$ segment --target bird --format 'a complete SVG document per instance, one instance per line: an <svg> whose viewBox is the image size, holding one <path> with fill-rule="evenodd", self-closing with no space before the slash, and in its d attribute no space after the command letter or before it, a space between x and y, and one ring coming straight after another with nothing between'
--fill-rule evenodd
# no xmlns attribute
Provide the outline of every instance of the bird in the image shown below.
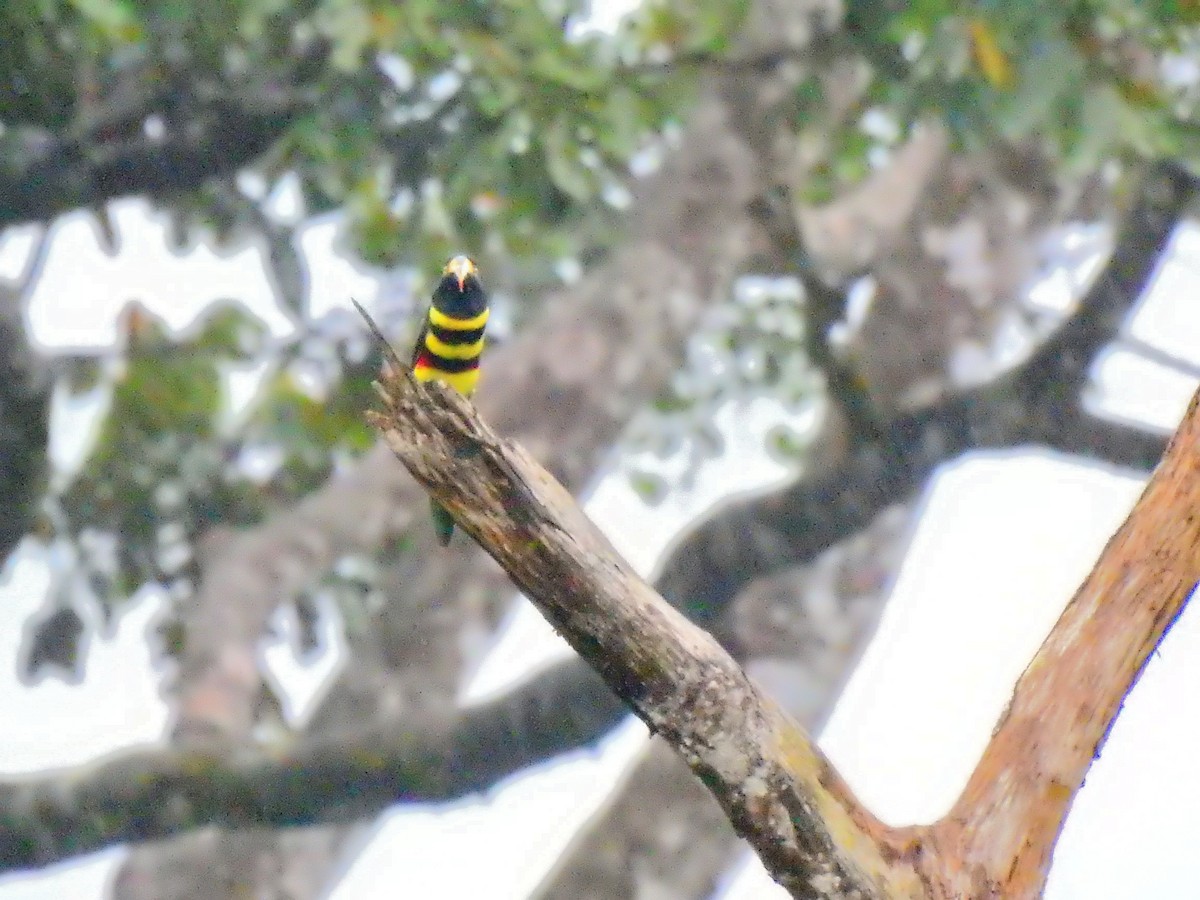
<svg viewBox="0 0 1200 900"><path fill-rule="evenodd" d="M436 287L416 341L412 358L412 375L421 382L441 381L468 398L473 394L478 383L480 359L484 345L484 331L490 313L488 296L481 282L477 265L465 255L457 255L449 260ZM437 539L442 546L448 546L454 530L454 521L442 506L431 498L431 509Z"/></svg>

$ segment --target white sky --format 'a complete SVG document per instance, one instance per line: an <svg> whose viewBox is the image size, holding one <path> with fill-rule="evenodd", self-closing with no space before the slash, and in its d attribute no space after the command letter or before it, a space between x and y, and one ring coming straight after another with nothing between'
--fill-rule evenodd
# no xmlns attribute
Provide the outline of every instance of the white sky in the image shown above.
<svg viewBox="0 0 1200 900"><path fill-rule="evenodd" d="M877 634L820 739L822 745L861 797L884 819L897 823L929 821L947 809L968 775L1017 676L1137 494L1141 482L1036 451L976 455L946 468L928 488L912 545ZM1200 806L1200 773L1192 760L1200 738L1200 711L1192 700L1200 677L1200 620L1186 611L1130 699L1076 804L1057 852L1048 895L1055 899L1194 898L1194 810ZM439 808L404 809L382 817L369 844L331 895L339 900L405 896L523 899L643 745L645 730L632 721L596 747L512 779L483 798ZM184 327L209 301L234 296L264 316L277 335L289 328L255 247L222 255L203 245L177 256L166 247L161 220L138 200L113 205L123 251L112 259L101 250L85 214L61 220L29 309L33 335L50 345L98 346L112 342L116 312L131 298L147 302L174 327ZM153 595L124 614L114 637L93 642L83 684L23 686L14 677L23 624L43 601L49 578L44 558L28 546L11 561L0 589L0 716L8 727L0 752L0 777L69 765L161 737L166 719L145 641L156 609ZM694 491L647 509L620 477L602 481L587 508L640 570L647 573L675 530L726 491L765 483L781 474L755 439L776 417L768 406L738 411L740 429L726 428L728 455L704 471ZM1185 358L1200 345L1200 306L1195 301L1200 232L1190 227L1178 238L1178 260L1167 265L1132 329L1140 339ZM1102 366L1106 410L1173 429L1194 383L1128 353L1115 351ZM498 689L566 649L529 605L522 603L471 687L476 697ZM120 848L40 872L0 877L0 900L100 897L123 853ZM356 298L370 304L379 287L371 272L336 255L336 220L325 219L304 230L313 298ZM332 657L301 669L280 640L263 654L302 710L337 663ZM749 856L724 895L729 900L784 896ZM30 231L0 238L0 276L16 274L28 252ZM461 866L461 846L472 846L473 866Z"/></svg>
<svg viewBox="0 0 1200 900"><path fill-rule="evenodd" d="M949 805L965 780L1016 677L1136 495L1140 482L1036 451L977 454L940 472L924 499L924 512L880 629L820 740L862 799L890 822L929 821ZM1070 819L1053 869L1052 898L1192 897L1194 880L1185 847L1200 789L1190 752L1200 736L1200 715L1186 698L1200 677L1200 626L1186 613L1125 710ZM340 900L393 897L397 884L422 897L523 898L646 740L641 726L632 722L601 745L511 780L483 798L442 808L405 809L383 816L371 841L332 895ZM48 574L38 554L28 547L12 563L0 603L0 712L10 729L0 750L0 772L15 774L68 765L160 736L165 720L144 638L155 608L152 596L123 616L115 638L93 643L87 680L75 688L50 681L29 689L13 679L22 623L42 601ZM219 291L210 287L218 260L204 248L182 257L171 254L144 203L117 203L117 222L136 237L115 260L102 255L82 217L67 217L53 244L29 311L36 334L48 343L96 343L126 297L141 296L180 327ZM619 476L601 482L588 508L641 570L647 572L676 528L735 484L765 483L783 471L763 456L757 436L775 417L765 403L738 414L759 427L745 431L724 426L730 442L727 458L703 471L694 493L646 508ZM1105 363L1105 406L1170 426L1182 411L1192 384L1121 353ZM1135 319L1133 332L1162 349L1184 354L1200 340L1200 307L1186 299L1197 277L1190 261L1167 263L1154 295ZM475 694L494 691L565 649L531 607L522 604L478 676ZM0 879L0 900L99 896L122 852L117 850L42 872ZM373 296L368 277L331 254L335 226L325 221L305 236L318 294ZM265 654L302 706L335 661L301 671L280 643ZM254 299L256 310L270 297L269 285L251 249L229 255L240 274L219 292ZM728 898L781 896L752 858L731 885ZM1181 256L1200 259L1200 232L1188 228L1177 242ZM20 255L13 241L0 246L0 265L12 271ZM466 868L455 862L462 844L472 845L478 864ZM1121 858L1140 860L1136 870L1118 863Z"/></svg>

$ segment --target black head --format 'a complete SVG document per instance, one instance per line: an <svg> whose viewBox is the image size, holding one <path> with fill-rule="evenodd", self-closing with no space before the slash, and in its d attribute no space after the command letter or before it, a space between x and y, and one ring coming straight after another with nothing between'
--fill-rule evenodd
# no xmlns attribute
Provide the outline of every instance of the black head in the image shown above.
<svg viewBox="0 0 1200 900"><path fill-rule="evenodd" d="M444 314L456 318L472 318L482 313L488 306L488 299L480 280L478 270L472 260L465 256L459 254L449 261L443 271L443 275L434 292L432 300L434 307Z"/></svg>

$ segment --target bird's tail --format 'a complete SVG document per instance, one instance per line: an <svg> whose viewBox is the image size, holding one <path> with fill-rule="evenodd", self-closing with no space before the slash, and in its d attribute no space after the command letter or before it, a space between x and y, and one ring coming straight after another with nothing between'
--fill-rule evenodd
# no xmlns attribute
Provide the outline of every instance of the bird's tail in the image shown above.
<svg viewBox="0 0 1200 900"><path fill-rule="evenodd" d="M454 521L447 511L435 500L431 499L430 502L433 522L438 542L442 546L447 546L451 539L455 525Z"/></svg>

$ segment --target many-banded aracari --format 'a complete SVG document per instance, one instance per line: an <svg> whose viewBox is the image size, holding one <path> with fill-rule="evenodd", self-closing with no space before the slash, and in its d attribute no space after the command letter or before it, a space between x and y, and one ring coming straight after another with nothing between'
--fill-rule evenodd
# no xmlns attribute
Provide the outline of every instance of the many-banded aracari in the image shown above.
<svg viewBox="0 0 1200 900"><path fill-rule="evenodd" d="M488 300L475 265L468 257L460 255L452 258L445 266L415 345L412 361L413 374L420 381L441 380L467 397L474 392L479 376L479 364L484 342L484 332L489 313ZM444 546L449 543L455 524L443 507L431 499L433 519L438 541Z"/></svg>

